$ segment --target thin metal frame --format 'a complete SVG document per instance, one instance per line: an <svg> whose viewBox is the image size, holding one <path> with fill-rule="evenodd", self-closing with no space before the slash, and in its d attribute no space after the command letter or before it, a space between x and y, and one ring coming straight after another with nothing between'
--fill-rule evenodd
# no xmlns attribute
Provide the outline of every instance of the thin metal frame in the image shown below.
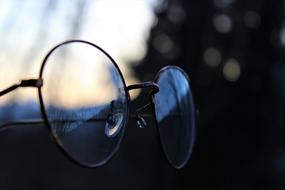
<svg viewBox="0 0 285 190"><path fill-rule="evenodd" d="M115 61L107 52L97 45L87 41L81 40L70 40L61 43L53 47L47 54L44 58L41 66L39 76L37 79L33 79L23 80L18 84L13 85L2 91L0 91L0 97L20 87L31 87L38 88L38 94L40 105L41 113L43 121L38 120L27 122L23 121L10 123L2 125L3 128L0 128L0 131L8 128L9 124L19 125L34 124L42 124L44 123L51 135L53 140L58 147L70 160L79 165L83 167L97 167L103 165L110 160L119 148L129 119L137 119L138 124L142 124L139 122L144 122L142 112L150 107L152 110L152 115L155 121L155 124L158 129L157 115L156 117L155 99L154 95L159 91L159 87L156 82L162 72L166 69L173 68L178 69L184 73L189 83L190 81L186 74L183 70L178 67L172 66L165 67L159 71L155 78L154 82L152 81L135 84L127 86L126 85L124 78L119 67ZM112 63L118 71L124 86L125 94L127 102L126 105L126 111L127 115L125 119L125 122L122 126L122 134L116 145L115 149L101 162L93 165L86 164L78 160L66 149L57 136L56 132L52 128L50 123L48 117L45 107L41 90L44 83L43 76L45 66L48 59L51 54L58 48L69 43L83 43L92 46L100 51L111 60ZM129 91L136 89L146 89L150 89L149 99L148 103L136 109L135 115L130 115L129 111L129 105L131 100L130 96ZM184 166L176 167L168 160L165 154L164 155L169 164L176 168L180 168ZM164 149L161 140L160 141L160 145L164 151ZM159 140L161 135L158 135Z"/></svg>
<svg viewBox="0 0 285 190"><path fill-rule="evenodd" d="M168 158L165 148L164 148L160 134L160 131L157 135L160 142L161 149L163 150L165 158L171 166L177 168L175 169L180 169L184 167L185 167L189 160L193 151L194 146L195 142L195 136L196 132L195 129L196 119L197 118L193 117L193 123L194 127L192 132L193 132L194 135L193 136L194 139L192 140L191 147L189 148L190 150L187 155L185 160L182 164L178 165L174 165ZM184 70L177 66L171 65L168 66L166 66L159 70L154 79L154 81L156 84L162 73L169 69L175 69L179 71L183 74L189 85L190 88L191 81L187 74ZM156 112L156 104L154 103L155 101L155 96L153 96L153 112L155 123L156 126L158 130L160 129L159 126L157 117ZM192 101L193 105L194 117L196 114L194 100L193 103ZM192 93L191 91L192 99L193 97Z"/></svg>

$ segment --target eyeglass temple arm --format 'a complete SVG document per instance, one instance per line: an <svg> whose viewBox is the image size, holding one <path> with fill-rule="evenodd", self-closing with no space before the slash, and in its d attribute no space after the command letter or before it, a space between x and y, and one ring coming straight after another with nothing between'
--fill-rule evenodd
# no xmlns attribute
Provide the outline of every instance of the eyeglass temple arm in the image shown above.
<svg viewBox="0 0 285 190"><path fill-rule="evenodd" d="M44 125L45 123L45 121L40 119L37 119L33 120L24 120L12 122L5 123L0 125L0 134L3 131L16 127L23 126L28 126ZM99 122L106 121L107 119L106 117L102 118L92 118L86 122ZM137 116L132 114L131 116L130 114L130 119L133 120L137 120ZM54 121L57 122L73 122L69 120L60 120L58 121ZM141 116L146 117L151 117L151 115L149 114L141 114ZM76 121L75 119L74 123Z"/></svg>
<svg viewBox="0 0 285 190"><path fill-rule="evenodd" d="M18 84L13 85L1 91L0 92L0 97L4 95L13 91L19 87L41 87L43 84L43 80L41 79L29 79L27 80L20 80L22 81Z"/></svg>
<svg viewBox="0 0 285 190"><path fill-rule="evenodd" d="M20 84L15 84L0 92L0 96L4 95L18 88L19 87L40 87L44 84L42 79L30 79L28 80L22 80ZM158 92L159 88L157 84L153 82L145 82L143 83L142 83L131 85L127 87L127 91L133 90L136 89L148 88L152 88L150 95L152 95ZM6 123L0 126L0 132L9 128L12 126L22 126L29 125L42 124L45 122L42 120L35 120L33 121L22 121L16 122ZM135 115L130 115L130 119L137 119L142 116L145 117L150 117L150 115L146 114L140 114L138 113L148 108L151 104L152 103L147 103L147 104L137 109ZM91 118L90 121L99 121L106 120L106 118Z"/></svg>
<svg viewBox="0 0 285 190"><path fill-rule="evenodd" d="M8 129L10 129L16 127L20 127L28 126L44 125L45 123L45 121L40 119L37 119L33 120L24 120L12 122L5 123L1 125L0 126L0 133ZM99 122L106 121L107 119L106 117L102 118L92 118L86 122ZM135 115L130 115L130 119L133 120L137 120L137 116ZM67 120L61 120L57 121L54 122L73 122L73 121ZM146 117L151 117L151 115L149 114L141 114L141 116ZM76 120L74 121L75 122L76 122Z"/></svg>

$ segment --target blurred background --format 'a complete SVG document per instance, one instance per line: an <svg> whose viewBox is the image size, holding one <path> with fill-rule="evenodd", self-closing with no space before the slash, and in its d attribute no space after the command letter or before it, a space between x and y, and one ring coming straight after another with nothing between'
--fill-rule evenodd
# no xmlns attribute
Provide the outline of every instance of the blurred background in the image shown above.
<svg viewBox="0 0 285 190"><path fill-rule="evenodd" d="M184 189L231 189L235 190L266 189L283 190L285 186L285 109L285 0L270 0L210 0L198 1L176 0L43 0L0 0L0 90L23 79L37 77L43 57L52 47L60 42L71 39L81 39L90 41L99 45L115 59L123 73L127 84L143 81L153 80L159 69L167 65L176 65L184 69L190 77L196 107L198 111L196 142L192 156L186 168L178 171L170 167L164 157L157 138L156 128L139 129L134 122L129 122L120 150L107 165L94 169L81 168L68 160L57 148L44 127L27 126L23 128L12 128L0 133L0 189L7 189ZM0 99L0 118L1 122L40 117L38 98L35 89L19 90ZM143 96L136 92L133 103L134 107L145 102ZM148 119L149 126L154 126L154 119Z"/></svg>

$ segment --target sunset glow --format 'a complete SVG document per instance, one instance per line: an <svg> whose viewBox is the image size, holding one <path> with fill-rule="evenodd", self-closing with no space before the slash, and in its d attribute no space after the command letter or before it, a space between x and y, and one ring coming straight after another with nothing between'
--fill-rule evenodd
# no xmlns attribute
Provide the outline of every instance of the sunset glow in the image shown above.
<svg viewBox="0 0 285 190"><path fill-rule="evenodd" d="M100 46L104 49L115 59L124 75L127 84L138 82L129 66L126 62L140 60L145 55L146 49L146 41L148 37L150 29L156 19L152 9L155 1L129 0L119 1L107 0L85 1L85 4L79 6L77 1L75 2L67 0L57 1L51 6L48 0L40 1L32 0L26 1L6 0L0 2L0 87L1 90L19 81L24 78L37 78L41 63L46 53L55 45L63 41L74 39L81 39L89 41ZM76 78L67 75L62 77L63 83L61 92L64 93L64 97L67 104L71 102L70 98L75 95L70 86L66 85L68 81L82 87L76 91L89 94L86 90L91 89L92 81L97 80L105 80L95 87L97 91L108 90L107 79L102 76L104 74L95 64L85 64L85 68L81 68L82 64L78 66L77 70L82 77L79 84L75 83ZM19 90L5 97L1 97L0 104L6 103L10 101L21 101L34 100L37 98L35 90L24 89L26 90ZM68 68L77 67L68 61L65 66L58 66L52 72L60 72L63 67ZM100 96L98 92L95 97L102 100L107 96ZM85 72L94 70L94 76ZM87 103L91 97L86 97L83 98ZM77 60L81 62L86 62L86 60ZM83 59L82 55L76 58Z"/></svg>

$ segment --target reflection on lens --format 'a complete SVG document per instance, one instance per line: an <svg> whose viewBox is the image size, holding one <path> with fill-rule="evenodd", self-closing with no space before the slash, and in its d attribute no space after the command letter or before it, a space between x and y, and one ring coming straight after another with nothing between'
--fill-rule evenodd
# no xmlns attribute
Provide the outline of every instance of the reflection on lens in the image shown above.
<svg viewBox="0 0 285 190"><path fill-rule="evenodd" d="M74 42L65 43L55 49L48 58L44 66L44 70L42 76L44 83L41 91L42 99L50 126L57 141L70 156L82 165L91 166L98 166L104 164L115 152L120 144L127 118L128 109L125 88L125 84L119 70L109 57L100 50L91 44L83 42L73 41Z"/></svg>
<svg viewBox="0 0 285 190"><path fill-rule="evenodd" d="M155 96L155 100L156 116L160 137L165 154L170 163L176 168L181 168L186 165L186 164L189 159L192 152L194 142L195 122L195 116L193 99L188 78L186 74L180 68L172 66L168 66L170 67L163 68L158 74L155 81L159 87L159 92Z"/></svg>

